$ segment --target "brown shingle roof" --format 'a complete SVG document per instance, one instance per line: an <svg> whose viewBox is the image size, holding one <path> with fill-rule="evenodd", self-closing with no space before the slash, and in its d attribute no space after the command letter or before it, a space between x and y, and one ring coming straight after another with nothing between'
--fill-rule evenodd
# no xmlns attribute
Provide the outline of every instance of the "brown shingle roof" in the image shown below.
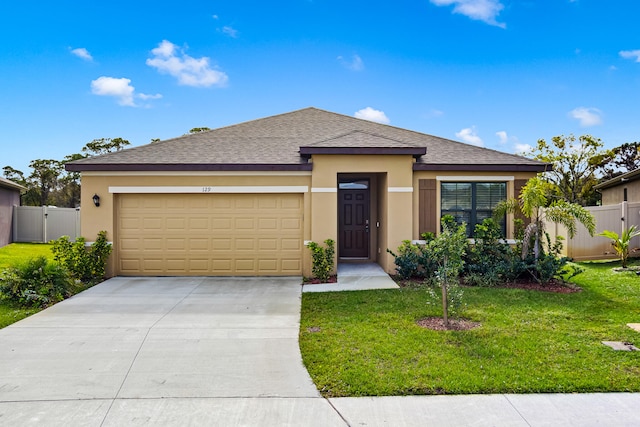
<svg viewBox="0 0 640 427"><path fill-rule="evenodd" d="M103 170L311 170L312 165L304 154L305 150L334 148L373 151L377 149L380 154L393 154L392 149L418 157L415 169L444 170L448 169L501 170L523 170L540 171L544 169L544 164L530 159L399 128L313 108L308 108L292 112L153 143L116 152L66 163L67 170L76 171Z"/></svg>

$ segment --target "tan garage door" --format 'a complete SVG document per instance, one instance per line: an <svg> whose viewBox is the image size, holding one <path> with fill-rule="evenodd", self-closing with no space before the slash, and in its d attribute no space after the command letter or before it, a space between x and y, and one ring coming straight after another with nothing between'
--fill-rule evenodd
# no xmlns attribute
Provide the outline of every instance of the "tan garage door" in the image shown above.
<svg viewBox="0 0 640 427"><path fill-rule="evenodd" d="M302 271L303 232L302 227L303 199L301 194L121 194L116 197L118 274L123 275L300 275Z"/></svg>

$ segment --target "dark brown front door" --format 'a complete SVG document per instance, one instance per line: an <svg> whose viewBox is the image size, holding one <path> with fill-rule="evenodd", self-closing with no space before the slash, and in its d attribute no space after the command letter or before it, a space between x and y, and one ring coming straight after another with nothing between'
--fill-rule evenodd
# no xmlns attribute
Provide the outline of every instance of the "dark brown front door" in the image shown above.
<svg viewBox="0 0 640 427"><path fill-rule="evenodd" d="M346 258L369 258L369 188L368 181L359 180L361 184L351 183L341 183L339 191L339 257Z"/></svg>

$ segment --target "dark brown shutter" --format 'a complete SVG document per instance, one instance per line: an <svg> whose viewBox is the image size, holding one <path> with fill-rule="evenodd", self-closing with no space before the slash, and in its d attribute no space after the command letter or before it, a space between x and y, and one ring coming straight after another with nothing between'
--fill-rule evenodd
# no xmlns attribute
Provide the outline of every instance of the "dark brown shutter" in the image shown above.
<svg viewBox="0 0 640 427"><path fill-rule="evenodd" d="M436 224L437 213L436 196L436 191L437 181L434 179L421 179L419 182L419 233L421 234L427 232L436 233L437 229Z"/></svg>
<svg viewBox="0 0 640 427"><path fill-rule="evenodd" d="M520 199L520 194L523 187L527 184L528 180L526 179L517 179L515 180L514 181L514 196L518 201L519 203ZM515 218L523 220L525 225L529 223L528 219L521 213L519 211L515 214Z"/></svg>

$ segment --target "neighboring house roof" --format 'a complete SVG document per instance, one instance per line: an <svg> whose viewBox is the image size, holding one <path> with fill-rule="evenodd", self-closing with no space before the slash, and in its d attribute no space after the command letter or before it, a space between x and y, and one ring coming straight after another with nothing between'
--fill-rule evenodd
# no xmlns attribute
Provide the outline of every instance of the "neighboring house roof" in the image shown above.
<svg viewBox="0 0 640 427"><path fill-rule="evenodd" d="M599 184L594 187L596 190L600 190L612 187L626 183L629 181L634 181L640 179L640 168L631 171L614 178Z"/></svg>
<svg viewBox="0 0 640 427"><path fill-rule="evenodd" d="M25 187L10 180L0 177L0 187L12 189L19 191L26 190L26 188Z"/></svg>
<svg viewBox="0 0 640 427"><path fill-rule="evenodd" d="M67 163L66 167L68 171L148 170L313 170L308 158L313 154L410 154L416 157L415 170L533 171L538 172L545 170L546 164L523 157L483 148L400 128L313 108L308 108L287 113L193 134Z"/></svg>

